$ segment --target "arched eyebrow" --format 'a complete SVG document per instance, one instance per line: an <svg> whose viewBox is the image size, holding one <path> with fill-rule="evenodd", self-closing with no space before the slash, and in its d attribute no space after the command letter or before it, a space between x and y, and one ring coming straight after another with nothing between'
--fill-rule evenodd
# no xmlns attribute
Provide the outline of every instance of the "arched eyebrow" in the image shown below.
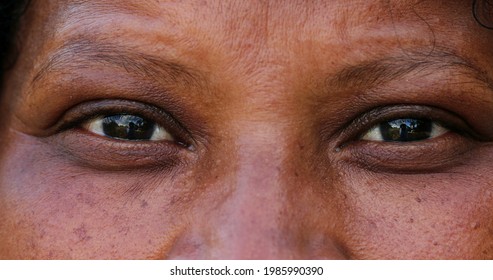
<svg viewBox="0 0 493 280"><path fill-rule="evenodd" d="M163 81L166 83L174 83L181 82L193 86L199 86L203 83L203 78L197 70L165 57L148 54L135 49L113 43L111 44L106 42L88 39L80 39L78 40L70 41L55 51L43 62L36 72L31 81L31 88L35 88L36 84L52 72L64 72L68 70L76 71L79 69L103 66L125 71L130 74Z"/></svg>
<svg viewBox="0 0 493 280"><path fill-rule="evenodd" d="M31 89L35 88L37 83L52 72L63 71L71 69L75 71L82 68L88 68L102 65L123 70L131 74L159 80L169 84L180 82L192 87L204 87L205 80L200 71L164 57L152 55L121 45L86 38L87 39L70 40L45 60L41 65L31 81ZM493 82L486 72L464 58L448 50L437 49L425 55L419 52L398 56L392 56L370 60L354 65L348 65L326 80L329 87L346 88L373 88L399 78L412 72L448 70L452 69L493 89Z"/></svg>
<svg viewBox="0 0 493 280"><path fill-rule="evenodd" d="M447 50L441 50L437 49L425 55L421 53L411 53L400 56L392 56L374 60L366 61L359 64L345 67L327 80L330 86L342 88L372 88L377 87L411 73L427 72L434 71L448 71L452 70L487 86L493 89L493 82L486 72L463 57Z"/></svg>

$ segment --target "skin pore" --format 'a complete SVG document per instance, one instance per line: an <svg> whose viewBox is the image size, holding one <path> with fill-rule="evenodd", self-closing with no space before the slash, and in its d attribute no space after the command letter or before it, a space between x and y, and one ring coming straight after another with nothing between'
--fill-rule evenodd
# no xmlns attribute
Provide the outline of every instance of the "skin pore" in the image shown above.
<svg viewBox="0 0 493 280"><path fill-rule="evenodd" d="M364 1L360 0L306 1L51 1L32 1L19 27L20 52L16 65L5 74L0 104L3 117L0 128L0 257L7 259L140 259L155 258L204 259L493 259L493 58L493 32L479 25L471 14L471 1ZM106 135L100 124L107 116L134 115L162 129L153 140L127 140ZM379 125L394 120L397 126L408 120L427 120L436 133L417 141L381 141Z"/></svg>

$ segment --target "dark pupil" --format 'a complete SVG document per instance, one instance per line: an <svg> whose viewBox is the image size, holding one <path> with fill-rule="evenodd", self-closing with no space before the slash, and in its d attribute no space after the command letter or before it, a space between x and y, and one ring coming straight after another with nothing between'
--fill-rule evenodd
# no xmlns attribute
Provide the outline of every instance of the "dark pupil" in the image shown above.
<svg viewBox="0 0 493 280"><path fill-rule="evenodd" d="M105 135L110 137L122 139L127 140L149 140L152 136L155 127L155 123L147 120L141 117L133 115L114 115L112 116L108 116L103 119L102 128Z"/></svg>
<svg viewBox="0 0 493 280"><path fill-rule="evenodd" d="M431 134L432 128L432 121L424 119L398 119L389 121L380 124L380 130L384 141L414 141L425 140L429 138Z"/></svg>

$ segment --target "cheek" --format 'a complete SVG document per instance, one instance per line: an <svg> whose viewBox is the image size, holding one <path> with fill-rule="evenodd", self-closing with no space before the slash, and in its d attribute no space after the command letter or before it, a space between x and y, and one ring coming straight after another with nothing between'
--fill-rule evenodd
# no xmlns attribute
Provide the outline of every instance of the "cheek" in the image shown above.
<svg viewBox="0 0 493 280"><path fill-rule="evenodd" d="M121 258L141 259L163 255L183 227L180 216L186 207L176 197L183 197L183 193L178 194L171 186L176 182L165 178L158 180L151 174L129 172L113 173L96 172L75 166L51 153L49 147L29 139L22 139L18 145L11 145L7 152L3 154L0 169L0 211L3 222L0 227L0 258L33 258L44 259L48 258L65 259L75 258L90 259Z"/></svg>
<svg viewBox="0 0 493 280"><path fill-rule="evenodd" d="M348 214L353 244L355 248L365 248L354 253L360 257L399 259L477 259L493 257L493 210L493 179L486 169L472 166L465 172L419 175L378 175L362 176L354 181L366 182L359 186L351 188L354 192L351 201L353 206Z"/></svg>

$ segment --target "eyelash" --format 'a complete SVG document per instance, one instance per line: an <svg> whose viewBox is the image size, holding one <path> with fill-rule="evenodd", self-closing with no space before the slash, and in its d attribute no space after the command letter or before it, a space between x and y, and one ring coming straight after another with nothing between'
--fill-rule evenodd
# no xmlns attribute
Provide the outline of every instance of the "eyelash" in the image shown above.
<svg viewBox="0 0 493 280"><path fill-rule="evenodd" d="M426 119L436 124L440 127L454 132L468 136L474 134L467 124L459 117L452 113L438 108L420 105L390 105L392 106L379 107L364 113L348 124L341 134L347 139L343 142L352 142L362 140L368 131L377 127L380 123L400 119ZM191 138L191 134L168 113L154 106L138 102L123 100L105 100L86 103L78 109L76 114L69 114L65 119L65 127L70 126L87 127L87 123L98 118L103 118L112 115L131 115L140 116L154 122L158 125L163 127L175 138L177 143L182 146L190 147ZM338 146L341 148L348 145L344 143ZM381 141L385 143L389 142Z"/></svg>
<svg viewBox="0 0 493 280"><path fill-rule="evenodd" d="M460 164L464 159L462 155L474 147L475 141L467 141L480 139L463 119L451 112L435 107L420 105L390 105L375 108L358 116L334 134L339 140L335 141L326 138L324 142L336 144L335 151L342 152L338 158L351 164L356 164L365 169L391 173L406 172L427 172L448 166ZM73 129L80 132L67 134L69 141L66 147L88 147L86 148L71 148L72 152L81 162L104 169L120 169L160 165L172 166L177 162L190 158L191 154L185 155L179 151L194 151L196 145L191 133L170 114L160 108L143 103L125 100L103 100L84 103L68 111L62 119L58 127L60 131L67 131ZM172 136L175 141L169 139L154 141L135 141L108 137L87 130L87 124L93 120L114 115L135 115L152 121L166 129ZM448 131L442 135L424 140L405 142L391 142L369 141L362 138L370 130L375 128L379 123L391 121L398 119L421 119L431 121ZM73 144L78 141L86 142L85 145ZM92 137L79 137L90 133ZM101 149L89 149L95 145Z"/></svg>
<svg viewBox="0 0 493 280"><path fill-rule="evenodd" d="M72 128L79 128L95 135L98 135L111 140L132 141L123 139L112 138L88 129L91 123L109 116L124 115L140 117L156 124L156 126L164 128L165 131L171 135L172 139L158 141L166 141L180 146L186 148L191 148L193 139L187 129L181 124L169 113L155 106L139 102L126 100L102 100L100 101L93 101L78 105L77 107L67 112L58 126L58 131L66 130Z"/></svg>
<svg viewBox="0 0 493 280"><path fill-rule="evenodd" d="M370 171L380 173L433 173L464 164L472 154L471 152L481 138L461 117L449 111L440 108L422 105L392 105L373 109L359 116L351 122L339 133L340 139L336 144L335 151L338 155L338 161ZM419 119L428 120L448 131L435 137L417 141L372 141L363 139L366 133L380 123L401 119Z"/></svg>
<svg viewBox="0 0 493 280"><path fill-rule="evenodd" d="M443 126L432 120L410 117L400 118L382 121L375 126L371 128L362 136L359 138L362 140L380 142L398 142L400 143L425 141L439 137L450 131ZM418 131L423 130L423 126L426 131ZM417 133L413 131L417 129Z"/></svg>
<svg viewBox="0 0 493 280"><path fill-rule="evenodd" d="M368 131L376 127L383 122L387 122L402 119L422 119L430 121L442 128L466 137L478 137L466 122L461 118L455 114L446 110L440 108L423 105L387 105L389 106L378 107L364 113L355 118L355 119L345 126L341 133L343 139L338 146L341 148L353 142L362 140ZM392 142L382 141L382 144L392 144Z"/></svg>
<svg viewBox="0 0 493 280"><path fill-rule="evenodd" d="M168 131L168 130L154 121L138 115L125 113L118 114L106 115L99 116L82 124L82 127L91 132L105 137L127 141L170 141L174 143L175 139Z"/></svg>

